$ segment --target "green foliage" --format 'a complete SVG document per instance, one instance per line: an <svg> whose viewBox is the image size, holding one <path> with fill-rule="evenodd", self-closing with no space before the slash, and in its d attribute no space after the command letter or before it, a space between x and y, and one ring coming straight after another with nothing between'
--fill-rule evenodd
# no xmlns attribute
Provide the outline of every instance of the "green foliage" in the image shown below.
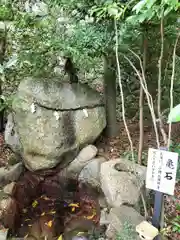
<svg viewBox="0 0 180 240"><path fill-rule="evenodd" d="M13 12L11 6L10 8L10 4L6 4L8 5L4 5L0 6L0 21L2 21L7 20L5 21L9 20L9 21L13 19Z"/></svg>
<svg viewBox="0 0 180 240"><path fill-rule="evenodd" d="M13 85L17 85L19 81L27 75L44 76L54 75L54 67L59 66L59 60L57 59L63 55L72 57L76 65L80 70L80 74L83 72L90 72L92 68L99 70L99 66L96 60L101 61L101 56L109 51L113 51L115 46L113 18L118 18L118 29L119 49L120 53L126 54L135 64L139 69L139 63L128 51L129 47L141 56L141 40L144 27L139 25L140 21L129 20L131 15L138 17L143 14L146 15L145 22L147 21L147 11L157 8L163 5L166 8L173 6L171 13L176 12L175 0L171 5L170 1L160 1L143 1L128 1L128 3L124 3L120 1L103 1L95 0L91 1L85 0L57 0L45 1L48 8L48 14L41 16L25 11L24 2L8 0L4 2L2 7L0 7L0 16L4 16L3 20L13 20L8 29L8 48L6 52L6 62L10 60L15 52L18 62L10 68L3 68L6 83ZM156 102L156 94L155 87L157 84L157 65L160 49L160 43L159 26L148 25L148 51L152 57L149 57L147 69L148 74L147 79L150 90ZM126 106L129 110L126 114L132 117L137 112L138 106L139 82L131 68L125 60L121 56L120 61L122 73L123 87L125 94L126 102ZM164 86L163 91L163 109L169 105L169 88L171 73L171 56L170 59L166 76L163 81ZM166 22L165 29L165 34L166 42L172 46L177 33L176 27L171 19L171 22ZM175 105L179 98L179 74L175 81ZM152 17L150 21L159 25L159 18ZM147 107L145 102L145 112L149 113ZM168 13L168 20L172 14ZM166 51L170 52L168 47ZM117 108L121 111L120 107Z"/></svg>
<svg viewBox="0 0 180 240"><path fill-rule="evenodd" d="M180 155L180 144L178 143L172 143L170 147L170 151L172 151L178 153L179 157ZM176 178L178 180L180 180L180 161L178 161L178 166Z"/></svg>
<svg viewBox="0 0 180 240"><path fill-rule="evenodd" d="M53 74L53 69L57 64L57 57L63 53L63 55L72 57L78 66L85 66L92 62L94 57L101 57L103 53L107 52L107 48L114 46L114 26L111 18L115 6L121 14L128 8L121 4L117 4L111 1L107 4L103 3L99 5L96 1L48 1L49 14L42 17L39 17L31 13L25 12L23 8L17 2L14 4L6 6L14 13L14 20L12 26L9 30L9 45L8 54L11 54L14 50L18 55L18 61L17 70L20 76L31 75L46 75ZM132 31L131 27L124 24L119 23L119 37L121 45L120 49L127 48L127 42L133 39ZM105 20L100 22L95 20L101 20L96 16L102 7ZM137 40L137 33L135 37Z"/></svg>
<svg viewBox="0 0 180 240"><path fill-rule="evenodd" d="M5 109L7 110L7 109L11 108L12 103L13 99L13 95L11 95L7 97L6 97L2 95L0 97L0 112Z"/></svg>
<svg viewBox="0 0 180 240"><path fill-rule="evenodd" d="M162 1L156 0L147 0L143 1L139 1L133 8L132 11L136 14L129 17L128 21L139 22L139 23L148 22L158 23L158 20L162 18L163 16L166 17L170 14L171 14L179 10L180 6L180 4L178 0L160 0Z"/></svg>
<svg viewBox="0 0 180 240"><path fill-rule="evenodd" d="M172 231L180 234L180 217L178 214L172 221ZM177 204L176 209L178 213L180 210L180 204Z"/></svg>
<svg viewBox="0 0 180 240"><path fill-rule="evenodd" d="M123 151L123 156L128 160L132 161L132 155L130 151L125 151L124 153ZM143 165L147 165L147 154L148 153L144 152L142 154L142 163ZM138 152L135 148L134 153L135 162L138 163Z"/></svg>

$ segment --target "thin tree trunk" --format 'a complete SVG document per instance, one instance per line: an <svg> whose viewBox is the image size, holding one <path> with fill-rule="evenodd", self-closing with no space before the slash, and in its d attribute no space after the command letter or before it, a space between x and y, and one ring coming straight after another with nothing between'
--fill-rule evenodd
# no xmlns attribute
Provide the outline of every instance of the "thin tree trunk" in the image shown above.
<svg viewBox="0 0 180 240"><path fill-rule="evenodd" d="M144 97L144 92L141 84L140 86L139 104L139 131L140 129L139 138L139 142L138 159L138 163L141 164L142 164L142 155L144 143L144 119L143 115ZM147 52L147 33L145 30L143 33L142 50L143 48L143 64L144 72L146 72L146 68Z"/></svg>
<svg viewBox="0 0 180 240"><path fill-rule="evenodd" d="M167 135L164 129L164 125L162 119L161 106L162 88L161 90L162 78L162 67L164 52L164 11L162 14L160 27L161 39L161 51L158 63L158 68L159 72L158 77L158 96L157 107L159 122L159 126L163 139L165 147L167 144Z"/></svg>
<svg viewBox="0 0 180 240"><path fill-rule="evenodd" d="M6 45L7 29L5 28L4 32L0 32L0 64L3 65L4 59L5 57ZM4 108L1 112L0 110L0 132L3 132L4 130ZM2 81L0 78L0 98L2 95ZM3 104L3 101L1 97L0 102L0 104Z"/></svg>
<svg viewBox="0 0 180 240"><path fill-rule="evenodd" d="M139 143L138 158L138 164L140 164L141 166L142 162L142 157L144 137L144 128L143 115L143 111L144 95L142 86L140 86L139 104L139 132L140 130L139 137Z"/></svg>
<svg viewBox="0 0 180 240"><path fill-rule="evenodd" d="M111 54L111 55L104 56L104 84L105 96L106 116L107 125L106 130L105 132L108 137L114 137L118 135L117 127L116 114L116 61L115 57Z"/></svg>

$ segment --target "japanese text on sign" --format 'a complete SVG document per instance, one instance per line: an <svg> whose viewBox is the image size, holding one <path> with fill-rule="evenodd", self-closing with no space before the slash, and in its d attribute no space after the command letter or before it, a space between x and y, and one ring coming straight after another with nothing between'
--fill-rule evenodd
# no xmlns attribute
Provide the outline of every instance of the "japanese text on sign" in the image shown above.
<svg viewBox="0 0 180 240"><path fill-rule="evenodd" d="M148 162L146 180L146 188L165 193L165 194L174 195L174 189L175 185L177 168L178 162L178 153L171 152L162 150L160 150L149 148L148 157Z"/></svg>

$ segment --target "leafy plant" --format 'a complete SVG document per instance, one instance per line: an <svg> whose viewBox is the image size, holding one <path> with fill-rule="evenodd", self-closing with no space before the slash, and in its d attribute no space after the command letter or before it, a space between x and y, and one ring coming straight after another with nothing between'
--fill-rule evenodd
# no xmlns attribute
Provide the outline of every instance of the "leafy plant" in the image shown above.
<svg viewBox="0 0 180 240"><path fill-rule="evenodd" d="M170 151L172 151L178 153L179 157L180 155L180 144L178 143L174 143L172 142L170 146ZM180 161L179 159L178 164L177 172L176 179L179 180L180 180Z"/></svg>
<svg viewBox="0 0 180 240"><path fill-rule="evenodd" d="M180 234L180 216L176 216L172 221L172 231Z"/></svg>
<svg viewBox="0 0 180 240"><path fill-rule="evenodd" d="M129 160L132 161L132 155L130 151L125 151L123 154L124 157ZM148 153L144 152L142 154L142 161L143 165L147 165L147 154ZM138 153L136 149L134 151L134 155L136 163L138 162Z"/></svg>
<svg viewBox="0 0 180 240"><path fill-rule="evenodd" d="M1 95L0 98L0 112L4 110L4 109L8 110L6 109L11 109L13 98L14 96L13 95L7 96Z"/></svg>
<svg viewBox="0 0 180 240"><path fill-rule="evenodd" d="M174 1L168 0L160 0L162 1L154 0L149 0L145 1L140 1L133 7L132 11L136 13L135 14L129 17L128 21L132 21L142 23L146 21L147 22L154 23L155 25L158 21L159 18L160 20L162 16L167 17L169 13L170 14L174 13L179 10L180 4L178 0L172 0Z"/></svg>

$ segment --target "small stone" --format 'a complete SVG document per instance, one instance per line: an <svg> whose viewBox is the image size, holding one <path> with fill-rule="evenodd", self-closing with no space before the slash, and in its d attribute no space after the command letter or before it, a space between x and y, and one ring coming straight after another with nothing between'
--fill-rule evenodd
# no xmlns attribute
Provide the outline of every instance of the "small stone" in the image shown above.
<svg viewBox="0 0 180 240"><path fill-rule="evenodd" d="M131 231L133 236L134 236L133 240L138 239L138 235L135 230L136 226L141 223L144 219L136 210L131 207L125 206L125 205L118 208L112 208L108 216L110 223L106 232L107 237L112 238L116 236L119 232L119 234L123 231L125 231L125 227L126 225L131 226ZM131 239L130 237L129 239Z"/></svg>
<svg viewBox="0 0 180 240"><path fill-rule="evenodd" d="M9 229L1 229L0 232L0 240L7 240L8 230Z"/></svg>
<svg viewBox="0 0 180 240"><path fill-rule="evenodd" d="M98 201L101 208L103 209L108 207L108 205L104 195L102 194L98 197Z"/></svg>
<svg viewBox="0 0 180 240"><path fill-rule="evenodd" d="M85 147L79 152L79 153L77 157L77 161L78 160L82 162L86 162L85 163L89 160L93 159L96 155L98 151L96 147L93 145L89 145Z"/></svg>
<svg viewBox="0 0 180 240"><path fill-rule="evenodd" d="M9 198L5 199L3 199L0 203L0 209L4 211L6 211L9 207L11 199Z"/></svg>
<svg viewBox="0 0 180 240"><path fill-rule="evenodd" d="M116 229L110 224L109 224L107 228L106 233L105 233L108 239L116 239L117 233Z"/></svg>
<svg viewBox="0 0 180 240"><path fill-rule="evenodd" d="M9 197L5 199L3 199L0 203L0 209L4 212L8 212L9 210L13 210L11 208L15 201L13 198Z"/></svg>
<svg viewBox="0 0 180 240"><path fill-rule="evenodd" d="M94 158L97 154L98 150L97 149L94 145L89 145L87 146L81 150L77 157L70 163L66 170L66 171L67 176L74 178L76 178L84 167L86 166L88 162Z"/></svg>
<svg viewBox="0 0 180 240"><path fill-rule="evenodd" d="M12 196L16 185L16 183L14 182L11 183L6 185L3 190L4 192L5 193Z"/></svg>
<svg viewBox="0 0 180 240"><path fill-rule="evenodd" d="M15 226L15 222L19 220L17 217L18 217L18 210L16 200L10 197L6 199L5 199L0 202L0 208L2 211L2 216L1 220L4 226L7 228L13 229Z"/></svg>
<svg viewBox="0 0 180 240"><path fill-rule="evenodd" d="M102 211L101 209L100 222L100 226L104 225L108 225L110 222L108 218L108 214L107 209L103 209Z"/></svg>
<svg viewBox="0 0 180 240"><path fill-rule="evenodd" d="M6 167L1 167L0 170L0 184L3 185L8 184L10 182L16 181L18 180L20 176L23 171L23 165L22 163L18 163L12 166Z"/></svg>
<svg viewBox="0 0 180 240"><path fill-rule="evenodd" d="M84 236L75 236L71 239L74 240L87 240L89 239Z"/></svg>
<svg viewBox="0 0 180 240"><path fill-rule="evenodd" d="M8 197L8 195L2 190L4 189L0 189L0 201Z"/></svg>
<svg viewBox="0 0 180 240"><path fill-rule="evenodd" d="M106 159L102 157L98 157L100 158L95 158L90 161L82 170L79 176L79 181L90 184L93 187L100 189L101 186L100 181L100 167L103 162L106 162Z"/></svg>

